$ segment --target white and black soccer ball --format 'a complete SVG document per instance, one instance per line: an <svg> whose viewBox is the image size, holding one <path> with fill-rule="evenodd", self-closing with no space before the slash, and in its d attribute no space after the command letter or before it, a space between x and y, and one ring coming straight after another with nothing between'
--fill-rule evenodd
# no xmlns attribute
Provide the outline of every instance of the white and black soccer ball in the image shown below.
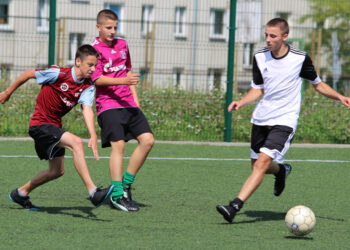
<svg viewBox="0 0 350 250"><path fill-rule="evenodd" d="M302 205L298 205L290 209L287 213L285 217L285 222L287 227L290 232L298 236L302 236L306 235L312 231L315 225L316 221L315 215L314 214L312 210L308 207Z"/></svg>

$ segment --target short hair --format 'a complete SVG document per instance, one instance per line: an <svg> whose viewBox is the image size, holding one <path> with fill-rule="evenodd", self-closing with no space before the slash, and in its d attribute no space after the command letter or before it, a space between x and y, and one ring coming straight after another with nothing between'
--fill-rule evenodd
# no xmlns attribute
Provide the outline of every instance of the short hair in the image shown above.
<svg viewBox="0 0 350 250"><path fill-rule="evenodd" d="M281 18L273 18L275 19L271 19L266 25L267 26L274 27L279 26L282 32L282 34L289 34L289 27L288 23L285 19Z"/></svg>
<svg viewBox="0 0 350 250"><path fill-rule="evenodd" d="M109 9L104 9L100 11L97 16L97 22L98 24L102 24L104 20L105 19L109 19L114 21L118 21L119 19L117 14L113 11Z"/></svg>
<svg viewBox="0 0 350 250"><path fill-rule="evenodd" d="M80 58L82 60L83 60L88 56L95 56L97 59L100 56L96 49L92 46L88 44L84 44L79 47L76 52L75 59Z"/></svg>

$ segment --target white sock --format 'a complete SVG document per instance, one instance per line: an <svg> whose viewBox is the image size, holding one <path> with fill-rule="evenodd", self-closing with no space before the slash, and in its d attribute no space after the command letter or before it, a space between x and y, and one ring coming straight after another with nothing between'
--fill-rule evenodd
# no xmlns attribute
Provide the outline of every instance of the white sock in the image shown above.
<svg viewBox="0 0 350 250"><path fill-rule="evenodd" d="M25 195L18 189L17 189L19 196L23 197L27 197L27 195Z"/></svg>
<svg viewBox="0 0 350 250"><path fill-rule="evenodd" d="M90 198L91 196L92 198L95 193L97 189L97 187L95 187L89 194Z"/></svg>

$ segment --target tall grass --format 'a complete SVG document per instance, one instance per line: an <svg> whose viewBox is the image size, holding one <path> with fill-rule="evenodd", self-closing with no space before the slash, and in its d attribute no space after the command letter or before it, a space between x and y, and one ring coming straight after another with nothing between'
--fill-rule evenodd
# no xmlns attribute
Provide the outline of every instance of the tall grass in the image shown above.
<svg viewBox="0 0 350 250"><path fill-rule="evenodd" d="M139 97L142 108L152 128L156 139L161 140L223 141L224 125L224 113L225 95L221 92L204 93L188 92L177 89L157 89L147 90L139 88ZM350 143L350 117L347 109L339 102L328 99L309 89L305 91L297 132L293 142L324 143ZM0 106L0 136L27 136L28 124L35 105L35 97L40 89L34 83L20 88L13 95L8 103ZM251 104L233 113L232 122L232 141L246 142L250 140L251 125L250 118L255 105ZM66 130L83 137L89 136L84 124L80 106L78 104L63 120L63 125ZM242 98L242 94L236 97L236 99ZM97 122L96 127L99 133Z"/></svg>

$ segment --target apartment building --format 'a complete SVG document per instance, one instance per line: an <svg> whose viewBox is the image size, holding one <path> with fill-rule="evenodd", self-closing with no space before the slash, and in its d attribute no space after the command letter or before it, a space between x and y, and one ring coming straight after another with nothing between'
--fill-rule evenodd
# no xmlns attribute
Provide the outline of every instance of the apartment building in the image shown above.
<svg viewBox="0 0 350 250"><path fill-rule="evenodd" d="M56 0L56 18L57 16L55 63L59 65L73 65L75 52L79 45L92 42L97 35L95 18L100 9L109 8L118 14L120 21L118 27L118 36L124 38L128 41L134 72L141 72L144 85L160 88L176 87L188 90L211 91L215 89L225 90L226 86L230 1L226 0L166 0ZM48 63L49 19L50 0L0 0L0 66L2 80L10 79L25 69L41 67L46 67ZM307 0L288 1L268 0L238 0L236 18L236 39L234 75L236 88L249 88L251 77L252 57L255 50L264 45L264 25L270 19L277 16L285 17L291 25L290 38L294 39L295 46L302 45L312 24L308 23L301 24L297 21L301 16L307 14L309 9Z"/></svg>

